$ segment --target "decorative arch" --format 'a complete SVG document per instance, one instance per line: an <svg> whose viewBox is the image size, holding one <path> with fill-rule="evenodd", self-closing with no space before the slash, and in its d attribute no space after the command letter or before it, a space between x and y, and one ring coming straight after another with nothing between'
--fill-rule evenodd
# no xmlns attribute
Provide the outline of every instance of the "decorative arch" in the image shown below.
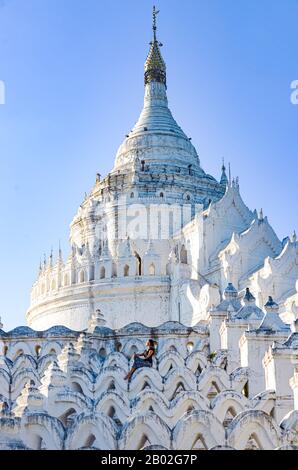
<svg viewBox="0 0 298 470"><path fill-rule="evenodd" d="M185 342L182 342L181 339L173 338L166 338L168 339L162 341L160 340L158 347L159 354L162 355L162 354L170 351L178 354L182 357L180 358L184 358L187 356L187 352Z"/></svg>
<svg viewBox="0 0 298 470"><path fill-rule="evenodd" d="M71 389L75 392L79 393L84 394L83 390L81 386L78 382L73 381L72 383L71 381Z"/></svg>
<svg viewBox="0 0 298 470"><path fill-rule="evenodd" d="M184 367L184 361L180 354L176 351L165 351L159 358L159 371L161 375L162 376L166 376L170 370L176 367L180 368Z"/></svg>
<svg viewBox="0 0 298 470"><path fill-rule="evenodd" d="M185 417L179 420L173 431L173 445L174 449L183 449L188 450L193 449L197 445L200 449L204 448L208 449L225 443L225 431L222 425L212 413L208 411L196 410L186 415Z"/></svg>
<svg viewBox="0 0 298 470"><path fill-rule="evenodd" d="M18 349L15 353L13 357L13 361L14 361L20 356L24 355L24 350L22 349Z"/></svg>
<svg viewBox="0 0 298 470"><path fill-rule="evenodd" d="M35 351L37 358L40 357L42 351L42 347L40 345L36 345L35 347Z"/></svg>
<svg viewBox="0 0 298 470"><path fill-rule="evenodd" d="M140 338L134 337L127 341L123 347L122 352L123 355L128 359L130 359L133 352L142 351L144 351L144 343Z"/></svg>
<svg viewBox="0 0 298 470"><path fill-rule="evenodd" d="M34 343L27 342L26 340L20 340L18 341L10 344L8 358L14 361L17 356L21 354L34 355Z"/></svg>
<svg viewBox="0 0 298 470"><path fill-rule="evenodd" d="M183 264L188 264L188 255L187 250L184 244L183 244L180 250L180 262Z"/></svg>
<svg viewBox="0 0 298 470"><path fill-rule="evenodd" d="M219 367L214 366L210 366L204 369L200 375L198 381L198 389L203 395L207 396L211 400L223 390L229 390L230 386L230 380L228 375L226 371Z"/></svg>
<svg viewBox="0 0 298 470"><path fill-rule="evenodd" d="M115 262L113 260L112 265L112 277L115 278L117 277L117 266Z"/></svg>
<svg viewBox="0 0 298 470"><path fill-rule="evenodd" d="M198 376L199 376L206 367L207 366L207 362L206 355L200 351L197 350L197 344L194 348L193 352L190 353L186 360L186 367L193 371L197 377Z"/></svg>
<svg viewBox="0 0 298 470"><path fill-rule="evenodd" d="M16 400L22 392L26 384L32 380L39 386L40 384L40 380L38 375L35 369L34 370L32 366L29 368L30 367L25 367L20 370L18 370L12 375L11 394L11 398L12 400Z"/></svg>
<svg viewBox="0 0 298 470"><path fill-rule="evenodd" d="M242 450L249 446L256 445L259 449L270 450L277 448L280 444L280 431L270 416L262 411L251 410L240 413L232 422L227 430L228 437L227 442L228 444L236 449Z"/></svg>
<svg viewBox="0 0 298 470"><path fill-rule="evenodd" d="M66 448L72 450L79 449L90 446L98 448L96 449L112 450L116 449L116 442L117 428L112 419L107 416L105 416L101 413L86 414L88 415L83 414L79 415L69 430L67 434L65 445Z"/></svg>
<svg viewBox="0 0 298 470"><path fill-rule="evenodd" d="M214 413L220 421L224 423L226 428L229 423L226 421L230 421L238 415L238 414L243 412L246 408L250 406L249 400L240 393L236 392L233 390L225 390L216 396L211 403L211 407Z"/></svg>
<svg viewBox="0 0 298 470"><path fill-rule="evenodd" d="M141 276L142 274L142 261L140 255L136 252L135 251L134 255L136 259L136 274L137 276Z"/></svg>
<svg viewBox="0 0 298 470"><path fill-rule="evenodd" d="M103 265L100 269L100 279L105 279L106 275L106 271L104 266Z"/></svg>
<svg viewBox="0 0 298 470"><path fill-rule="evenodd" d="M151 263L149 267L149 275L151 276L155 276L156 272L155 264L153 263Z"/></svg>
<svg viewBox="0 0 298 470"><path fill-rule="evenodd" d="M62 424L58 419L42 413L27 415L22 417L22 427L20 435L25 445L34 450L44 449L53 450L60 450L63 448L64 428Z"/></svg>
<svg viewBox="0 0 298 470"><path fill-rule="evenodd" d="M105 359L107 357L107 353L106 348L102 347L101 347L98 352L99 356L103 359Z"/></svg>
<svg viewBox="0 0 298 470"><path fill-rule="evenodd" d="M126 374L128 368L124 369L117 367L104 367L100 373L97 377L96 382L94 385L94 392L98 396L104 393L117 390L122 393L127 391L127 384L124 380L125 372Z"/></svg>
<svg viewBox="0 0 298 470"><path fill-rule="evenodd" d="M103 393L99 399L96 404L96 411L100 412L105 415L109 416L117 424L125 422L128 418L130 414L130 403L127 397L122 393L118 393L115 391L109 390L109 393Z"/></svg>
<svg viewBox="0 0 298 470"><path fill-rule="evenodd" d="M65 274L63 280L63 285L64 287L68 287L70 284L70 279L68 274Z"/></svg>
<svg viewBox="0 0 298 470"><path fill-rule="evenodd" d="M149 412L143 415L139 415L129 420L123 428L121 434L119 442L119 448L122 450L136 450L150 446L158 446L160 445L167 448L170 448L171 440L171 433L169 428L163 420L155 414L151 412Z"/></svg>
<svg viewBox="0 0 298 470"><path fill-rule="evenodd" d="M45 343L43 343L42 348L42 359L45 355L50 354L58 354L61 352L62 348L63 345L57 341L54 340L54 341L49 340Z"/></svg>
<svg viewBox="0 0 298 470"><path fill-rule="evenodd" d="M129 265L126 264L124 267L124 270L123 271L124 277L128 277L129 276L129 272L130 268L129 270Z"/></svg>
<svg viewBox="0 0 298 470"><path fill-rule="evenodd" d="M164 388L164 392L168 399L172 400L178 396L181 392L186 391L196 390L196 379L195 375L184 367L180 368L173 368L168 374L165 379Z"/></svg>
<svg viewBox="0 0 298 470"><path fill-rule="evenodd" d="M84 270L81 270L79 274L79 282L82 283L86 282L86 274Z"/></svg>
<svg viewBox="0 0 298 470"><path fill-rule="evenodd" d="M130 383L130 389L135 395L143 390L147 389L149 386L153 390L163 390L163 385L162 380L159 374L154 368L145 367L137 370L134 374Z"/></svg>
<svg viewBox="0 0 298 470"><path fill-rule="evenodd" d="M113 352L108 354L105 361L105 367L109 367L117 365L119 367L125 370L128 366L128 362L126 357L122 353L114 351Z"/></svg>

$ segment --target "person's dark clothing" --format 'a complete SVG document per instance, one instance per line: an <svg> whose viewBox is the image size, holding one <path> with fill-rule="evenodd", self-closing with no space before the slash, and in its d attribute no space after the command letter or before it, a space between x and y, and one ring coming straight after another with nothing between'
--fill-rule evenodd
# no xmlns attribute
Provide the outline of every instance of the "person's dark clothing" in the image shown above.
<svg viewBox="0 0 298 470"><path fill-rule="evenodd" d="M155 352L154 348L149 348L149 349L144 351L144 358L139 357L135 357L133 365L134 366L132 367L137 369L143 367L152 367L153 361L152 359ZM146 357L151 350L153 351L153 355L152 355L149 357L148 358Z"/></svg>

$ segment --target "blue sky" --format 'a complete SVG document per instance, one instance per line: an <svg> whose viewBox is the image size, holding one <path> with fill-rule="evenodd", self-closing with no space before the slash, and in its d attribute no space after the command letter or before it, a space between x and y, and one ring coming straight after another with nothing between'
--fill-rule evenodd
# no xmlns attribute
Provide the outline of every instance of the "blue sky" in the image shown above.
<svg viewBox="0 0 298 470"><path fill-rule="evenodd" d="M0 195L2 204L0 240L0 288L1 296L0 313L6 330L25 322L25 312L29 304L29 291L37 274L40 257L52 247L57 250L60 238L64 254L68 251L68 227L85 193L93 185L97 171L104 175L111 169L117 148L138 117L143 101L143 66L151 37L151 0L102 1L95 0L0 0L0 78L6 85L6 104L0 107L0 151L1 173ZM297 199L297 139L298 107L290 103L290 83L298 78L297 55L297 34L298 0L159 0L159 38L164 44L163 53L168 69L168 94L171 108L176 119L195 144L204 170L219 178L222 157L231 162L233 174L239 176L242 196L251 209L262 208L281 239L298 228Z"/></svg>

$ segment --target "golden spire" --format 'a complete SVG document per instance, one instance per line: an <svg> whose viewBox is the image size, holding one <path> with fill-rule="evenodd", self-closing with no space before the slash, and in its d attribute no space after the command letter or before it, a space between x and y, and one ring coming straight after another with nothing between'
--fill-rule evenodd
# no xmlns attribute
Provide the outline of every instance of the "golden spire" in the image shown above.
<svg viewBox="0 0 298 470"><path fill-rule="evenodd" d="M161 55L160 48L163 45L157 41L156 30L157 32L157 15L159 14L154 5L153 10L153 41L149 44L151 45L149 53L147 59L145 63L145 84L152 82L158 82L162 83L166 85L166 65Z"/></svg>

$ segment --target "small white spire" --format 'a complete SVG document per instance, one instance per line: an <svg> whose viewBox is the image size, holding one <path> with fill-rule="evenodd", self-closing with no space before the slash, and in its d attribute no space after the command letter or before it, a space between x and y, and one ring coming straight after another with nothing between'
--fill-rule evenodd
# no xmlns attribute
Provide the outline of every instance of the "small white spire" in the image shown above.
<svg viewBox="0 0 298 470"><path fill-rule="evenodd" d="M263 210L261 207L259 215L259 220L262 221L264 220Z"/></svg>
<svg viewBox="0 0 298 470"><path fill-rule="evenodd" d="M223 157L222 162L222 173L220 183L221 185L225 185L225 187L228 183L228 179L226 173L226 169L224 159Z"/></svg>
<svg viewBox="0 0 298 470"><path fill-rule="evenodd" d="M51 250L49 258L49 264L51 268L53 265L53 248L51 248Z"/></svg>
<svg viewBox="0 0 298 470"><path fill-rule="evenodd" d="M59 249L58 253L59 261L62 262L63 262L63 256L61 247L61 243L59 239Z"/></svg>
<svg viewBox="0 0 298 470"><path fill-rule="evenodd" d="M148 242L147 248L145 254L146 255L150 255L155 254L154 245L152 239L150 238Z"/></svg>
<svg viewBox="0 0 298 470"><path fill-rule="evenodd" d="M243 297L242 301L244 305L253 304L255 304L255 298L252 293L251 293L249 288L247 286L245 294Z"/></svg>
<svg viewBox="0 0 298 470"><path fill-rule="evenodd" d="M96 309L96 310L91 317L89 323L88 328L88 332L89 332L93 333L97 326L98 327L102 327L106 325L106 321L103 314L102 314L100 309Z"/></svg>
<svg viewBox="0 0 298 470"><path fill-rule="evenodd" d="M276 312L278 312L279 308L278 304L274 301L272 296L270 296L269 295L268 300L264 307L267 313Z"/></svg>

